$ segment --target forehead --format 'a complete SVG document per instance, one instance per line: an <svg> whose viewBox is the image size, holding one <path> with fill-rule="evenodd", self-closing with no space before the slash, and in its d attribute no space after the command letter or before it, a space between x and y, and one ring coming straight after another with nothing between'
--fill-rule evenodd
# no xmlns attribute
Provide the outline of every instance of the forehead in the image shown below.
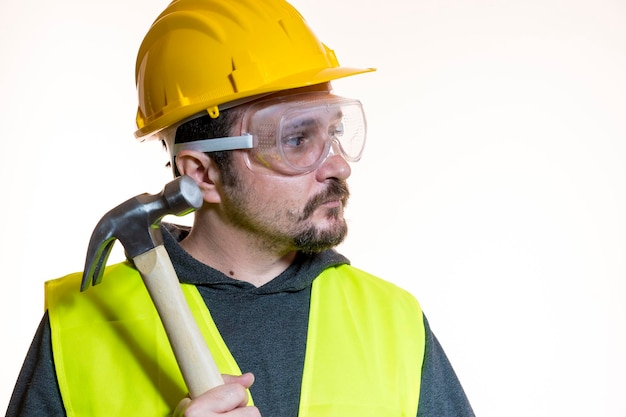
<svg viewBox="0 0 626 417"><path fill-rule="evenodd" d="M244 124L250 128L261 125L303 125L331 121L342 117L342 105L345 99L331 94L327 92L318 92L316 93L308 93L274 98L257 102L251 105L246 111L244 118Z"/></svg>

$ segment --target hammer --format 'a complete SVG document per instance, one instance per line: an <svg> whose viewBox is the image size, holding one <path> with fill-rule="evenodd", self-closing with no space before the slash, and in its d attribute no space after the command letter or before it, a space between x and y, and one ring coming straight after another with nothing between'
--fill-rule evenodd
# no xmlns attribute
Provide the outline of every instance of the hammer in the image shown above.
<svg viewBox="0 0 626 417"><path fill-rule="evenodd" d="M177 276L163 243L160 222L163 217L170 214L180 216L190 213L202 205L203 198L200 190L194 180L187 176L182 176L167 184L159 194L141 194L126 201L105 214L95 228L89 243L84 271L82 276L81 291L86 290L90 284L96 285L102 281L105 265L116 239L122 243L127 255L134 263L140 274L159 315L190 395L192 399L214 387L223 384L221 375L186 302Z"/></svg>

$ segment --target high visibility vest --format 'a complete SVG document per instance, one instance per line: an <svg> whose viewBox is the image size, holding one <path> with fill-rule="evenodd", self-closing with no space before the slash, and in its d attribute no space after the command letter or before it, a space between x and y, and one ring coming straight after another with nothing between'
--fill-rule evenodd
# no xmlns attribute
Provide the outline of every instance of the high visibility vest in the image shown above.
<svg viewBox="0 0 626 417"><path fill-rule="evenodd" d="M415 298L402 289L348 265L342 265L324 270L313 282L299 412L299 417L414 417L417 413L425 339L422 312ZM160 320L138 273L126 262L107 267L102 284L79 293L81 274L76 274L46 282L46 302L51 326L53 354L59 387L68 416L169 416L187 391ZM242 374L218 331L204 302L194 285L181 284L188 303L221 372L225 374Z"/></svg>

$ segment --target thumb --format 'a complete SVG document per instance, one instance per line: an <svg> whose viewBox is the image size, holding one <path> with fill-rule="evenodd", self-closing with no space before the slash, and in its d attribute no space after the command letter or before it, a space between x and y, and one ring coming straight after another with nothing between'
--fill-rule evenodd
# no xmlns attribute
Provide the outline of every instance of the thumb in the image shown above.
<svg viewBox="0 0 626 417"><path fill-rule="evenodd" d="M184 416L184 414L191 401L191 399L187 397L184 397L179 403L173 413L172 417L180 417Z"/></svg>
<svg viewBox="0 0 626 417"><path fill-rule="evenodd" d="M240 384L246 388L250 388L254 382L255 378L252 373L245 373L239 376L231 375L222 375L225 384L234 383Z"/></svg>

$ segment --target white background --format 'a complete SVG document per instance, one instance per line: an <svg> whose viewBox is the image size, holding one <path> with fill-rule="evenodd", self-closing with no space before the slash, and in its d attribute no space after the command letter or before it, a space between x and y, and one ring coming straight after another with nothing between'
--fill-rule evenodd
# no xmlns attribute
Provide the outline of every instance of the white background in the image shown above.
<svg viewBox="0 0 626 417"><path fill-rule="evenodd" d="M625 390L626 360L626 125L626 4L621 0L386 0L297 0L295 4L324 42L334 49L343 65L378 67L378 72L335 83L336 92L361 98L368 113L370 133L366 156L353 169L351 203L347 212L352 231L342 249L357 266L404 286L418 297L480 417L521 416L626 416ZM0 359L0 409L5 409L20 367L43 310L43 281L83 269L86 246L95 224L106 211L139 192L158 192L169 178L158 143L136 143L133 137L135 112L134 59L141 38L168 0L53 1L1 0L0 11L0 112L2 215L0 313L3 353ZM110 262L121 259L119 245Z"/></svg>

